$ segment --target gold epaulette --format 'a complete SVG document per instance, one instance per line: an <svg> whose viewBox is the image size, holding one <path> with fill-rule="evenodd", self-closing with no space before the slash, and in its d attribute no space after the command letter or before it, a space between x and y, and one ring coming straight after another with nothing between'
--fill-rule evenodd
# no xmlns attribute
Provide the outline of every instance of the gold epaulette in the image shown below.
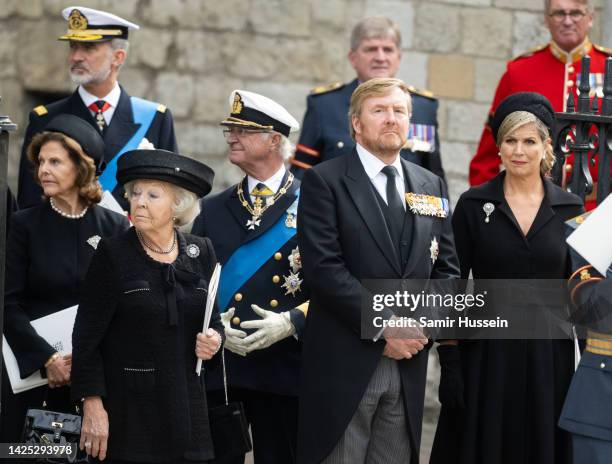
<svg viewBox="0 0 612 464"><path fill-rule="evenodd" d="M408 86L409 91L412 93L431 99L436 99L434 93L428 90L424 89L418 89L412 86Z"/></svg>
<svg viewBox="0 0 612 464"><path fill-rule="evenodd" d="M564 223L572 229L575 229L586 220L586 219L591 213L591 211L580 214L580 215L577 216L566 221Z"/></svg>
<svg viewBox="0 0 612 464"><path fill-rule="evenodd" d="M308 313L309 304L309 300L299 305L296 309L300 310L304 315L306 317Z"/></svg>
<svg viewBox="0 0 612 464"><path fill-rule="evenodd" d="M597 50L605 54L612 56L612 49L608 48L602 46L597 44L593 44L593 47Z"/></svg>
<svg viewBox="0 0 612 464"><path fill-rule="evenodd" d="M316 87L311 90L310 94L312 95L316 95L326 93L340 88L344 85L340 82L336 82L330 84Z"/></svg>
<svg viewBox="0 0 612 464"><path fill-rule="evenodd" d="M542 50L546 48L550 44L546 43L534 47L514 57L511 61L518 60L516 59L522 58L529 57L536 53L537 52Z"/></svg>
<svg viewBox="0 0 612 464"><path fill-rule="evenodd" d="M160 104L157 107L157 111L161 113L165 113L167 109L166 105Z"/></svg>
<svg viewBox="0 0 612 464"><path fill-rule="evenodd" d="M43 116L47 114L48 112L47 108L43 105L39 105L33 109L33 112L37 114L39 116Z"/></svg>

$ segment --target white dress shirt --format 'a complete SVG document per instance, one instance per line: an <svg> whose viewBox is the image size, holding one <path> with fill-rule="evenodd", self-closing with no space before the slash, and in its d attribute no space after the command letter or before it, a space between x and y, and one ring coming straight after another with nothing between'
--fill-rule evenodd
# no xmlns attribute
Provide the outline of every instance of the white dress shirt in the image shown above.
<svg viewBox="0 0 612 464"><path fill-rule="evenodd" d="M109 104L110 106L103 114L107 126L109 125L119 101L121 93L121 90L118 83L116 82L112 90L104 97L100 98L90 93L81 86L78 87L78 92L86 107L89 107L93 103L99 100L103 100ZM97 112L89 110L93 117Z"/></svg>
<svg viewBox="0 0 612 464"><path fill-rule="evenodd" d="M388 204L386 192L387 177L382 171L386 164L359 144L356 144L357 153L362 164L370 180L384 201ZM399 153L391 166L395 167L398 173L395 177L395 184L401 200L402 205L406 210L406 204L404 200L405 196L405 189L404 174Z"/></svg>

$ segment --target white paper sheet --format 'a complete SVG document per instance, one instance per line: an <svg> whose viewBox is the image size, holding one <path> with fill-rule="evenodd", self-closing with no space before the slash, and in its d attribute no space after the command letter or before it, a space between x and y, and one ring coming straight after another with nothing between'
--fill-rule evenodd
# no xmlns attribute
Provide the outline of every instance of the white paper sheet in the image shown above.
<svg viewBox="0 0 612 464"><path fill-rule="evenodd" d="M217 263L212 274L209 284L206 303L205 310L205 317L204 317L202 333L205 333L209 327L209 325L216 298L217 291L220 278L221 270L221 265ZM202 360L198 359L196 366L196 374L200 376L202 364Z"/></svg>
<svg viewBox="0 0 612 464"><path fill-rule="evenodd" d="M568 244L599 272L605 276L608 268L612 263L612 193L604 200L566 240Z"/></svg>
<svg viewBox="0 0 612 464"><path fill-rule="evenodd" d="M68 354L72 352L72 333L78 306L73 306L30 322L38 334L57 350L62 355ZM13 352L3 334L3 340L2 351L5 365L9 378L13 392L18 393L29 390L48 383L47 379L43 378L38 371L31 375L25 379L21 379L18 364Z"/></svg>
<svg viewBox="0 0 612 464"><path fill-rule="evenodd" d="M125 215L127 214L120 205L110 191L107 190L103 192L102 199L98 205L105 208L118 213Z"/></svg>

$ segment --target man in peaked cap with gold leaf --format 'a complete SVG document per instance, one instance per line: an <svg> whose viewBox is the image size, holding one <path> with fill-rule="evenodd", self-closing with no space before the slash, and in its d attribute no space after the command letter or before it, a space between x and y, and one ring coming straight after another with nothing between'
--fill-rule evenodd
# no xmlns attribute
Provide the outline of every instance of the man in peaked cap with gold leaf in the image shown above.
<svg viewBox="0 0 612 464"><path fill-rule="evenodd" d="M68 30L58 40L69 41L69 71L71 79L78 86L74 93L68 97L45 106L38 106L31 112L21 154L18 190L18 202L22 208L38 204L41 200L41 188L35 181L32 169L27 160L26 151L32 137L43 129L50 119L61 113L73 114L87 121L101 133L105 142L105 155L106 167L100 178L103 188L114 193L118 200L123 201L122 189L116 185L115 173L117 160L123 152L138 148L141 143L170 151L177 152L172 115L164 105L131 96L118 84L119 72L126 59L128 48L128 32L139 29L138 25L110 13L84 7L74 6L63 9L62 15L68 22Z"/></svg>
<svg viewBox="0 0 612 464"><path fill-rule="evenodd" d="M298 218L297 211L300 183L284 166L284 161L292 154L293 148L288 138L290 132L299 129L299 124L281 105L262 95L237 89L230 96L230 115L221 122L229 149L228 160L245 172L245 178L241 182L203 201L201 214L194 223L192 234L210 237L222 269L217 299L225 327L225 357L230 398L234 401L242 401L252 430L255 464L294 464L297 435L297 401L300 364L301 340L307 311L308 289L302 277L301 258L296 236ZM207 371L207 385L210 404L220 404L224 402L222 369L218 366ZM243 463L244 457L230 461L214 461L225 463Z"/></svg>
<svg viewBox="0 0 612 464"><path fill-rule="evenodd" d="M390 19L383 17L369 17L358 23L352 31L350 48L348 59L356 74L356 78L345 85L339 83L314 88L307 100L307 108L295 154L291 161L291 171L297 176L301 178L305 170L319 163L339 156L352 154L355 144L349 133L349 121L347 116L351 95L358 85L374 77L394 77L399 69L401 58L401 35L398 25ZM401 152L402 158L424 167L444 179L445 176L441 160L437 118L438 102L431 92L409 86L413 104L413 114L406 143Z"/></svg>

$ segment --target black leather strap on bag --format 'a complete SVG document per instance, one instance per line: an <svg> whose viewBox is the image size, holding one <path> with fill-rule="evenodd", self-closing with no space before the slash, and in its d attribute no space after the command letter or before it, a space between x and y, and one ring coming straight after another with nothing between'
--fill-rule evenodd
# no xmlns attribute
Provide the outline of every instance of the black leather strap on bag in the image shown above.
<svg viewBox="0 0 612 464"><path fill-rule="evenodd" d="M212 438L214 447L215 459L222 459L234 458L242 456L252 450L252 445L245 414L243 406L241 402L229 402L228 396L227 377L224 353L224 349L221 350L225 399L225 405L218 406L209 409L209 419Z"/></svg>

